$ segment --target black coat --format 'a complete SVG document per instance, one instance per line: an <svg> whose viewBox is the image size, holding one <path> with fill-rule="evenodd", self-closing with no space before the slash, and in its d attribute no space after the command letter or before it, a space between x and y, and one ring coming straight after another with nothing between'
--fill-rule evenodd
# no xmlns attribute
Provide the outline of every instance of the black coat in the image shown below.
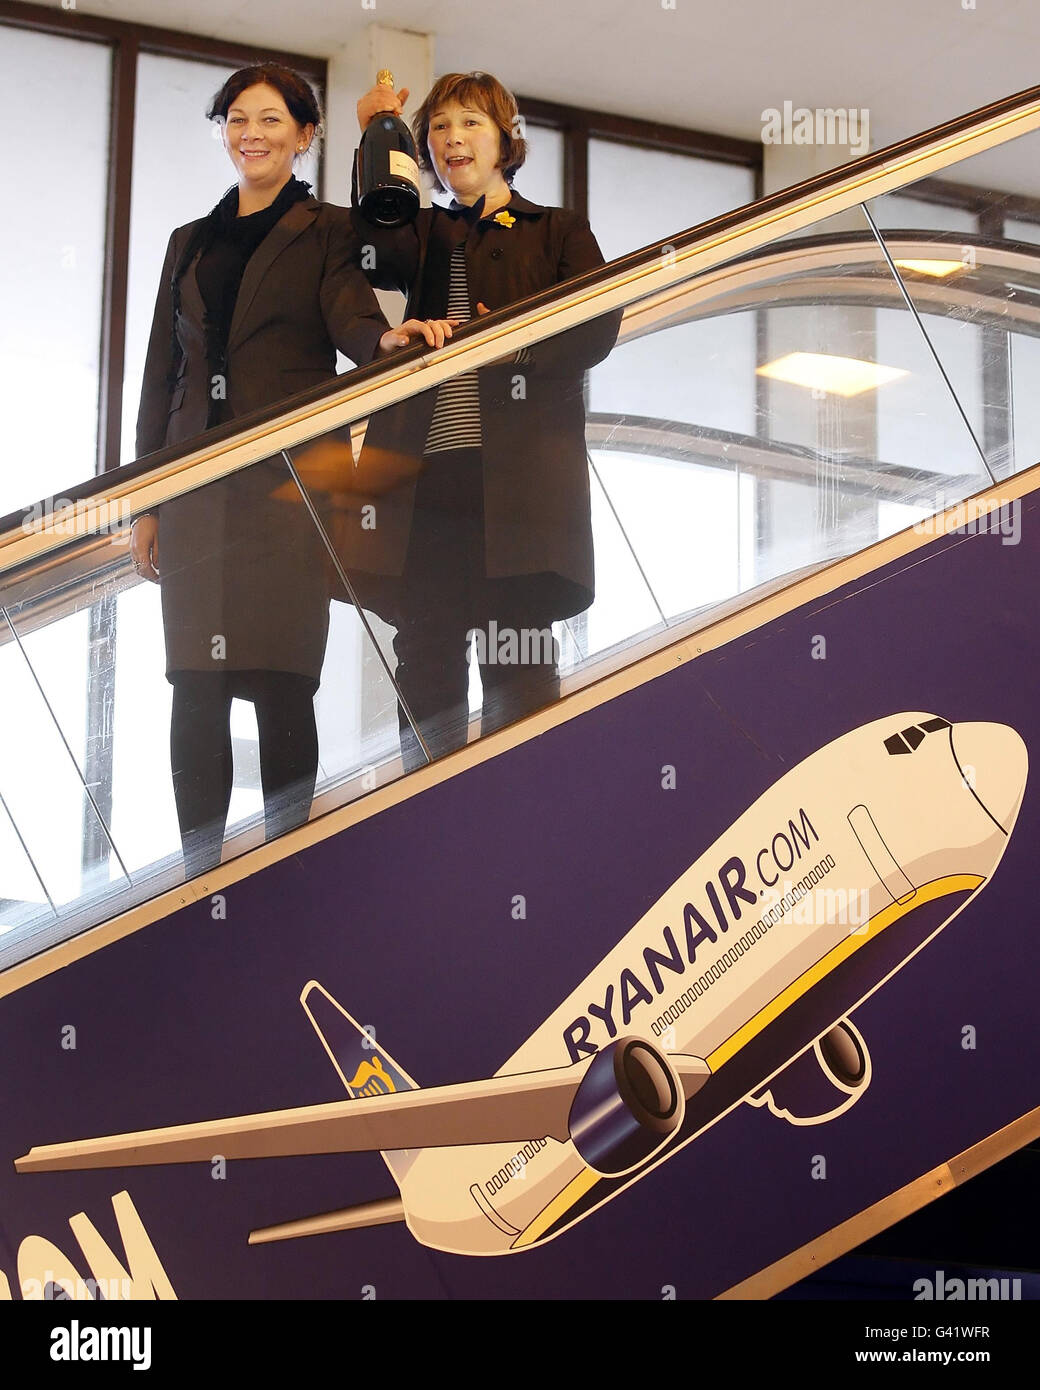
<svg viewBox="0 0 1040 1390"><path fill-rule="evenodd" d="M478 372L483 448L486 572L489 577L552 573L556 581L552 617L563 618L587 608L594 596L594 570L583 391L584 371L610 354L622 316L613 312L532 347L520 359L491 364ZM462 215L440 207L421 210L414 224L393 231L366 223L355 208L355 226L369 250L361 259L374 286L408 294L407 317L446 318L452 249L464 239L469 295L474 318L480 301L493 311L604 264L588 222L570 210L534 205L515 191L508 206L471 227ZM430 390L370 418L357 471L362 501L370 480L372 512L354 505L336 532L346 566L355 572L363 603L393 620L396 585L366 576L401 576L413 521L416 472L434 408L436 391ZM382 479L402 475L407 481L386 492Z"/></svg>
<svg viewBox="0 0 1040 1390"><path fill-rule="evenodd" d="M324 551L281 459L263 461L159 507L159 559L168 674L177 670L264 669L320 676L328 627L328 587ZM271 229L247 263L235 305L227 345L226 418L244 415L334 378L337 348L359 365L371 361L387 323L359 266L359 246L349 211L308 198L293 205ZM197 223L190 223L172 233L161 277L146 359L137 431L137 456L189 439L206 429L211 387L204 332L204 306L196 278L197 254L180 277L177 320L173 321L173 275ZM224 637L224 656L214 661L214 642Z"/></svg>

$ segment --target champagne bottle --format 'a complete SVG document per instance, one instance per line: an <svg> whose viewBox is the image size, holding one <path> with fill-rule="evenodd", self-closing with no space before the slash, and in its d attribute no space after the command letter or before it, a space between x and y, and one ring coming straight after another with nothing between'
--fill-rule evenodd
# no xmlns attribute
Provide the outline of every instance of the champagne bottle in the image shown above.
<svg viewBox="0 0 1040 1390"><path fill-rule="evenodd" d="M368 222L395 228L415 219L420 206L419 174L414 141L406 125L399 117L387 111L375 115L362 135L358 151L358 173L359 211ZM377 74L377 84L395 88L393 74L384 68Z"/></svg>

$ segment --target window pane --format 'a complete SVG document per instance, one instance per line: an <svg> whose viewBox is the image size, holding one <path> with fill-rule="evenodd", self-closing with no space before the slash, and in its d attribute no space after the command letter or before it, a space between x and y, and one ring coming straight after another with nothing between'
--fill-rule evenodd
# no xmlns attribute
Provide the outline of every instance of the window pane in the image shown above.
<svg viewBox="0 0 1040 1390"><path fill-rule="evenodd" d="M919 397L916 410L907 410L897 391L878 393L878 454L887 465L915 468L926 458L933 472L957 474L963 470L963 421L948 408L948 387L935 376L917 382ZM977 429L981 429L981 339L978 325L929 313L924 325L931 343L938 354L969 420ZM876 311L877 361L910 371L921 350L921 329L902 308Z"/></svg>
<svg viewBox="0 0 1040 1390"><path fill-rule="evenodd" d="M10 172L24 167L28 153L34 171L47 170L46 180L30 179L41 208L32 215L6 216L0 222L0 376L4 422L4 462L0 470L0 515L56 494L93 475L96 469L98 380L108 149L110 54L107 46L4 26L0 54L0 74L10 115L0 132L0 155Z"/></svg>
<svg viewBox="0 0 1040 1390"><path fill-rule="evenodd" d="M755 191L752 171L732 164L592 138L589 144L589 201L591 225L607 260L673 235L721 213L750 202Z"/></svg>
<svg viewBox="0 0 1040 1390"><path fill-rule="evenodd" d="M516 176L516 190L531 202L546 206L563 206L563 132L528 122L526 127L527 155L524 165Z"/></svg>
<svg viewBox="0 0 1040 1390"><path fill-rule="evenodd" d="M871 200L869 205L871 213L879 227L890 229L915 229L972 233L977 231L977 218L972 212L908 194L895 193Z"/></svg>
<svg viewBox="0 0 1040 1390"><path fill-rule="evenodd" d="M1014 433L1014 455L1020 468L1040 459L1040 395L1035 388L1040 370L1040 340L1025 333L1009 334L1013 429Z"/></svg>
<svg viewBox="0 0 1040 1390"><path fill-rule="evenodd" d="M680 420L694 425L746 432L753 429L755 398L755 320L751 314L678 325L666 330L629 338L598 366L589 377L591 410L653 420ZM589 156L591 224L606 258L611 259L753 199L753 173L734 165L592 139ZM697 372L690 373L690 362L698 363Z"/></svg>
<svg viewBox="0 0 1040 1390"><path fill-rule="evenodd" d="M1040 243L1040 222L1011 218L1007 218L1004 225L1004 235L1006 239L1011 240L1030 243Z"/></svg>
<svg viewBox="0 0 1040 1390"><path fill-rule="evenodd" d="M748 432L754 428L756 350L754 317L748 313L684 324L623 342L590 375L590 409L661 420L678 420L698 426ZM691 373L690 364L697 363L697 370Z"/></svg>

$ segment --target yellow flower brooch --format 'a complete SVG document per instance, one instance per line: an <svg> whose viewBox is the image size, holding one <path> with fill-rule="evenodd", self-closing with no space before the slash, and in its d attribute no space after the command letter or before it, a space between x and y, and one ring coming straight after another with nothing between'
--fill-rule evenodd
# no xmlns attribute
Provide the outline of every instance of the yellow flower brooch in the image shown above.
<svg viewBox="0 0 1040 1390"><path fill-rule="evenodd" d="M516 220L513 216L503 209L497 213L493 219L494 222L506 228L511 228L514 224Z"/></svg>

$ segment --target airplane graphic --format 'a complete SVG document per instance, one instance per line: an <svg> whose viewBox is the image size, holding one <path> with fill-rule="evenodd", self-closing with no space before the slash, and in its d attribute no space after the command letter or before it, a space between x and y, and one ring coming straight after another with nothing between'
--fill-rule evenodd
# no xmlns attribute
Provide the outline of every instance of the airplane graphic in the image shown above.
<svg viewBox="0 0 1040 1390"><path fill-rule="evenodd" d="M490 1255L522 1251L556 1237L667 1160L742 1102L757 1105L793 1124L830 1123L862 1098L872 1081L867 1044L848 1016L942 930L987 883L1004 853L1024 796L1028 763L1026 746L1014 729L992 722L953 723L930 713L910 712L867 723L819 749L769 787L671 886L526 1042L490 1078L424 1089L314 980L305 985L300 1000L348 1095L343 1101L38 1147L15 1162L20 1172L314 1154L380 1151L400 1195L253 1231L251 1244L402 1221L420 1242L455 1254Z"/></svg>

